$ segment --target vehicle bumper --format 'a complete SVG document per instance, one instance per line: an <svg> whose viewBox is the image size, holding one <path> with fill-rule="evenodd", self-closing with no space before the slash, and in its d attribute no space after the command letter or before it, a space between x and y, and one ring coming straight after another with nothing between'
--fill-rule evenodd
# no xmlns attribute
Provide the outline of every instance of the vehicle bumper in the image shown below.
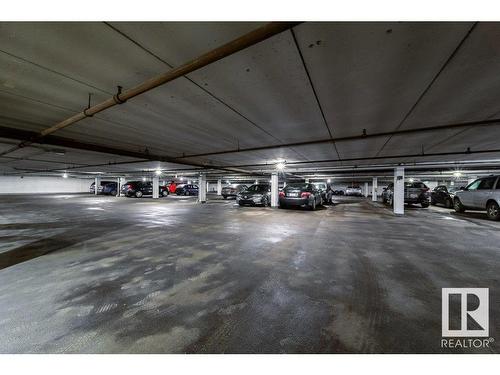
<svg viewBox="0 0 500 375"><path fill-rule="evenodd" d="M310 204L310 202L309 198L302 198L284 197L280 197L279 200L280 205L295 206L305 206Z"/></svg>
<svg viewBox="0 0 500 375"><path fill-rule="evenodd" d="M262 198L254 199L237 199L237 203L241 205L263 205Z"/></svg>

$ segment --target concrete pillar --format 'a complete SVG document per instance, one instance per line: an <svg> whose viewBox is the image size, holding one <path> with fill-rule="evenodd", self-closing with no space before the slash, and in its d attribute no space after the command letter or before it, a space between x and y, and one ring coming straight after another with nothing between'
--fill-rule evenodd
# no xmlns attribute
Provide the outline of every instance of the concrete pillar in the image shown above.
<svg viewBox="0 0 500 375"><path fill-rule="evenodd" d="M375 202L377 201L377 194L378 182L377 177L374 177L372 181L372 201Z"/></svg>
<svg viewBox="0 0 500 375"><path fill-rule="evenodd" d="M404 215L404 183L405 185L404 176L404 167L396 167L394 171L394 181L393 204L393 210L394 214L400 215Z"/></svg>
<svg viewBox="0 0 500 375"><path fill-rule="evenodd" d="M156 176L154 177L153 178L153 199L158 199L159 197L159 178L160 177Z"/></svg>
<svg viewBox="0 0 500 375"><path fill-rule="evenodd" d="M217 181L217 194L219 197L222 193L222 181L223 180L219 179Z"/></svg>
<svg viewBox="0 0 500 375"><path fill-rule="evenodd" d="M273 172L271 176L271 207L278 207L279 188L278 185L278 174L277 172Z"/></svg>
<svg viewBox="0 0 500 375"><path fill-rule="evenodd" d="M209 183L207 180L206 185L206 192L209 192Z"/></svg>
<svg viewBox="0 0 500 375"><path fill-rule="evenodd" d="M98 195L98 189L99 191L98 187L100 186L100 177L95 177L95 190L94 194L97 195Z"/></svg>
<svg viewBox="0 0 500 375"><path fill-rule="evenodd" d="M369 193L369 186L368 182L365 182L364 185L364 196L367 197L368 197Z"/></svg>
<svg viewBox="0 0 500 375"><path fill-rule="evenodd" d="M120 197L121 193L122 181L121 177L118 177L117 180L117 192L116 197Z"/></svg>
<svg viewBox="0 0 500 375"><path fill-rule="evenodd" d="M207 193L206 186L207 188L206 181L206 177L204 174L200 174L198 184L199 189L198 202L201 203L205 203L206 201L206 191Z"/></svg>

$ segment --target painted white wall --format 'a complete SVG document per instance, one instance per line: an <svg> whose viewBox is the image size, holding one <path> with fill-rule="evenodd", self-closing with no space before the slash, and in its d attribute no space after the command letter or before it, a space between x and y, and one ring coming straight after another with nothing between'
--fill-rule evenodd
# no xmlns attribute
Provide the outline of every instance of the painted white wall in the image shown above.
<svg viewBox="0 0 500 375"><path fill-rule="evenodd" d="M89 192L90 186L94 180L92 179L65 178L59 177L42 177L26 176L22 177L14 176L0 176L0 194L22 194L57 193L76 193Z"/></svg>

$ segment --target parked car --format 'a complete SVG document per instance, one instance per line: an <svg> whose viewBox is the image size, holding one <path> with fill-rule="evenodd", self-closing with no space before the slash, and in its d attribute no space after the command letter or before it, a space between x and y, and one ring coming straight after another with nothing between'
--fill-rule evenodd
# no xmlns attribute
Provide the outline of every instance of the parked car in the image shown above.
<svg viewBox="0 0 500 375"><path fill-rule="evenodd" d="M178 185L175 192L177 196L178 195L188 196L191 195L198 195L199 189L197 185L189 184L184 184L182 185Z"/></svg>
<svg viewBox="0 0 500 375"><path fill-rule="evenodd" d="M279 192L279 208L285 208L289 206L299 206L306 207L312 210L315 210L317 206L322 205L323 202L321 192L314 184L310 183L292 183L287 185L283 190Z"/></svg>
<svg viewBox="0 0 500 375"><path fill-rule="evenodd" d="M112 181L100 181L100 186L98 186L98 194L103 194L103 190L104 186L111 183L115 183L116 185L116 182ZM91 194L95 194L95 182L93 182L90 186L89 190Z"/></svg>
<svg viewBox="0 0 500 375"><path fill-rule="evenodd" d="M333 190L333 195L343 195L345 194L343 190Z"/></svg>
<svg viewBox="0 0 500 375"><path fill-rule="evenodd" d="M346 188L345 193L346 196L363 196L363 193L361 187L357 185L351 185Z"/></svg>
<svg viewBox="0 0 500 375"><path fill-rule="evenodd" d="M117 182L110 182L102 187L102 194L116 196L117 194L118 185Z"/></svg>
<svg viewBox="0 0 500 375"><path fill-rule="evenodd" d="M222 188L222 190L221 194L223 198L223 199L227 199L228 197L232 197L236 198L237 194L242 191L246 190L248 188L247 185L241 184L232 184L234 185L227 186Z"/></svg>
<svg viewBox="0 0 500 375"><path fill-rule="evenodd" d="M257 205L270 206L270 198L271 186L268 184L254 184L237 194L236 199L240 206L247 205Z"/></svg>
<svg viewBox="0 0 500 375"><path fill-rule="evenodd" d="M312 184L320 191L323 202L324 203L332 203L332 200L333 192L328 184L324 182L317 182Z"/></svg>
<svg viewBox="0 0 500 375"><path fill-rule="evenodd" d="M140 198L143 196L153 195L153 183L149 181L143 182L145 181L129 181L122 186L121 191L122 194L127 197L135 197ZM159 186L159 196L166 196L169 194L168 187L164 186Z"/></svg>
<svg viewBox="0 0 500 375"><path fill-rule="evenodd" d="M445 185L438 185L431 193L431 204L434 205L439 204L443 204L447 208L453 208L453 200L456 192L458 188L451 187L449 188Z"/></svg>
<svg viewBox="0 0 500 375"><path fill-rule="evenodd" d="M411 204L420 204L423 208L427 208L430 204L430 198L429 189L424 183L416 181L418 182L405 182L404 189L404 203ZM387 203L392 206L393 202L394 184L390 183L384 190L382 194L382 199L384 203Z"/></svg>
<svg viewBox="0 0 500 375"><path fill-rule="evenodd" d="M500 220L500 176L487 176L489 177L480 178L474 181L464 188L455 193L454 202L454 208L456 212L464 212L468 209L475 210L486 210L487 217L492 220Z"/></svg>

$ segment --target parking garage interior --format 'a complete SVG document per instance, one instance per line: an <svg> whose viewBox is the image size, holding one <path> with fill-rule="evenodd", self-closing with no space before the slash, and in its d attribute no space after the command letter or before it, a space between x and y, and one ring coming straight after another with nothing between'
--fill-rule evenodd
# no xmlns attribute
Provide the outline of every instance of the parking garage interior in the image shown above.
<svg viewBox="0 0 500 375"><path fill-rule="evenodd" d="M472 206L459 199L477 179L493 178L489 193L500 192L500 75L500 24L491 22L62 22L1 22L0 31L0 353L447 353L451 352L498 353L497 346L455 349L441 347L441 288L464 287L490 288L489 336L498 338L500 323L498 199ZM324 183L328 190L316 207L283 207L287 187L306 184L313 189ZM222 188L266 184L269 198L264 205L240 205L244 194L224 199ZM427 204L407 201L406 190L413 183L422 183ZM152 185L152 194L128 195L125 188L134 182ZM434 194L440 186L453 193L441 203ZM197 186L196 194L182 194L169 187ZM105 195L102 182L115 186ZM359 188L360 194L346 194L351 187Z"/></svg>

